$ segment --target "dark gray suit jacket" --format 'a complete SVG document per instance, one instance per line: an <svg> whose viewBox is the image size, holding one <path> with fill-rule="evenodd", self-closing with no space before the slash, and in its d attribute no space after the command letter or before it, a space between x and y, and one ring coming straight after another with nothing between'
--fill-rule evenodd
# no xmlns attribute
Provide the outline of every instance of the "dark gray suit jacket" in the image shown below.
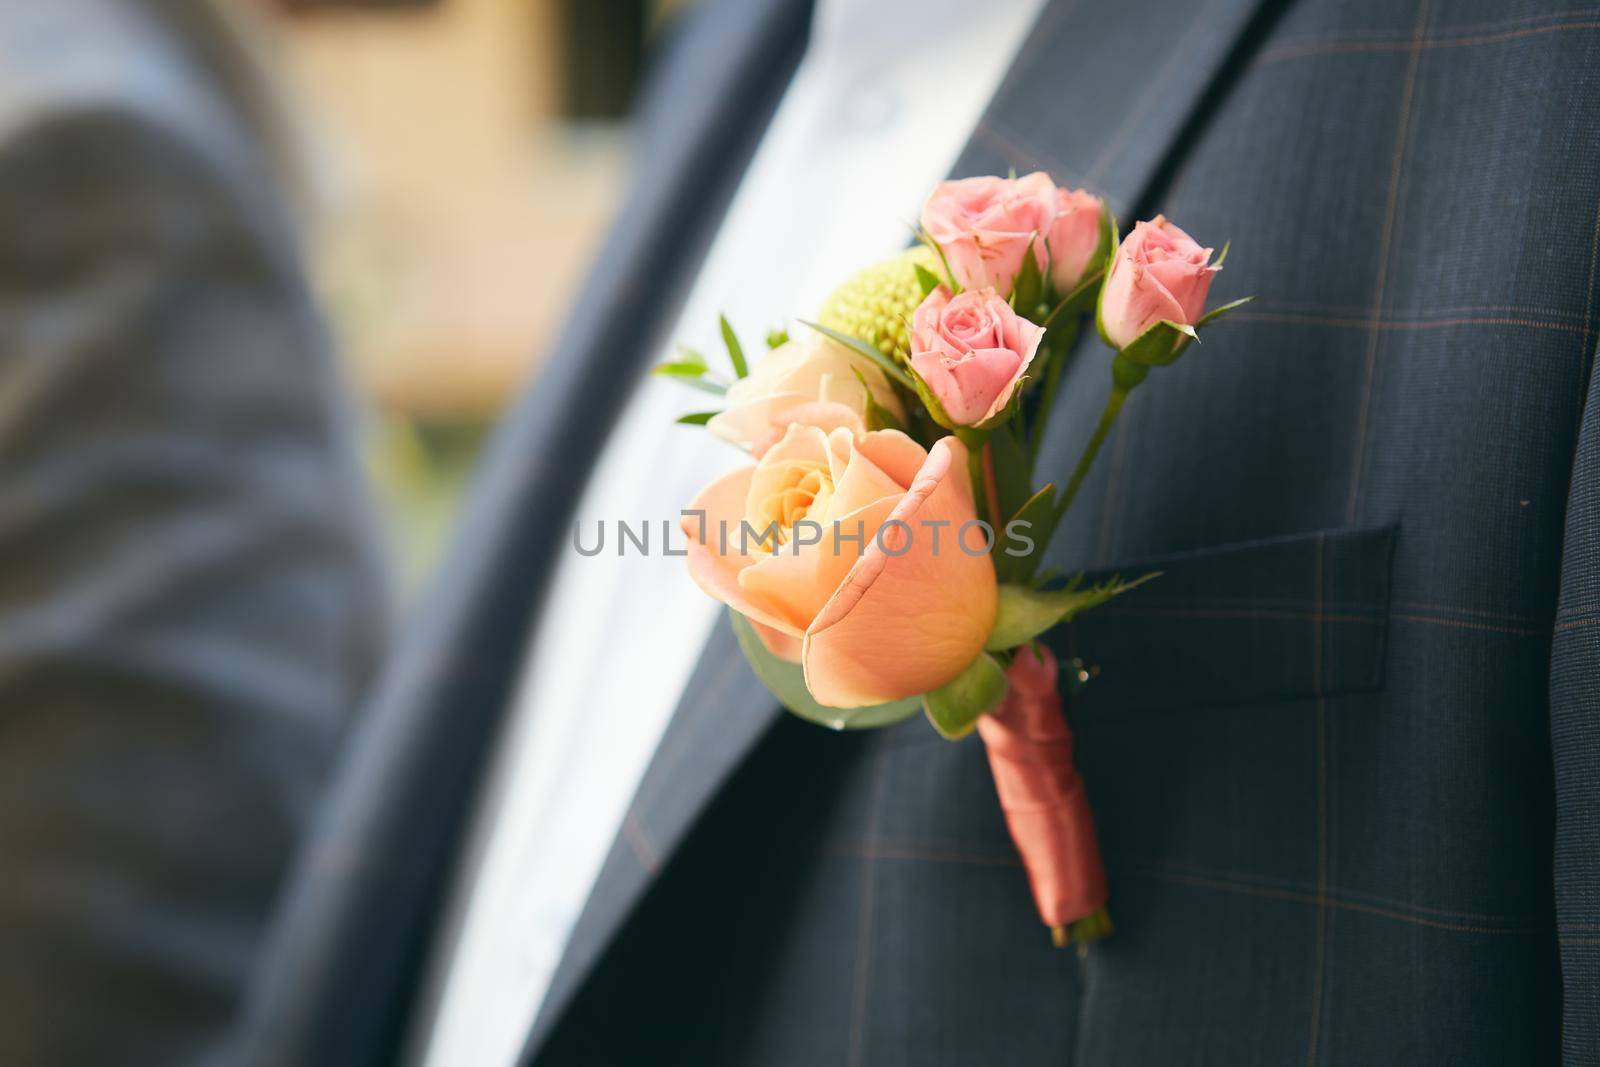
<svg viewBox="0 0 1600 1067"><path fill-rule="evenodd" d="M1052 550L1072 570L1161 568L1165 576L1058 637L1100 676L1071 702L1110 872L1115 935L1080 957L1049 948L999 813L981 746L942 742L918 721L870 735L837 736L781 715L722 633L704 656L618 838L527 1043L528 1064L694 1063L784 1065L1590 1063L1600 1061L1600 391L1592 386L1600 331L1600 15L1531 0L1052 0L957 169L962 173L1044 170L1105 193L1124 225L1163 210L1207 243L1233 239L1216 299L1260 296L1137 394ZM442 680L396 687L392 721L469 716L479 697L502 697L525 633L468 661L470 626L427 635ZM1041 463L1064 475L1110 385L1105 353L1086 343L1068 373ZM510 602L537 589L527 570L503 567L517 548L559 551L558 533L503 515L512 540L478 589L476 625L524 616ZM322 845L363 871L403 870L400 834L385 842L351 819L332 826ZM350 952L331 952L295 976L321 1000L301 1009L332 1018L354 1004L320 976L364 972ZM513 494L549 475L506 465L484 488ZM637 370L639 352L580 346L571 356ZM576 339L596 340L609 303L576 312ZM307 1039L295 1046L305 1063L336 1046ZM356 879L322 880L322 892L339 897Z"/></svg>
<svg viewBox="0 0 1600 1067"><path fill-rule="evenodd" d="M178 44L176 29L119 0L0 3L0 1062L18 1065L182 1064L213 1053L230 1030L283 877L378 651L384 600L342 392L295 260L293 223L262 147L226 98Z"/></svg>

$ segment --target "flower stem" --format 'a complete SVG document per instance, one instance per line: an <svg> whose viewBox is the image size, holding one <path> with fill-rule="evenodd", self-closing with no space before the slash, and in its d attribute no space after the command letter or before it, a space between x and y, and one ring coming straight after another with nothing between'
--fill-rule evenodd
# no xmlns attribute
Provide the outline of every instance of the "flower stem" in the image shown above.
<svg viewBox="0 0 1600 1067"><path fill-rule="evenodd" d="M1054 510L1052 526L1052 532L1071 505L1118 416L1128 396L1128 389L1114 386L1094 432Z"/></svg>
<svg viewBox="0 0 1600 1067"><path fill-rule="evenodd" d="M1031 432L1028 439L1028 458L1030 473L1036 462L1065 365L1072 357L1078 333L1078 326L1074 323L1063 327L1043 383L1037 409L1030 421Z"/></svg>
<svg viewBox="0 0 1600 1067"><path fill-rule="evenodd" d="M985 441L982 450L982 469L985 498L990 514L992 525L997 529L1005 523L1006 517L1001 514L992 444Z"/></svg>

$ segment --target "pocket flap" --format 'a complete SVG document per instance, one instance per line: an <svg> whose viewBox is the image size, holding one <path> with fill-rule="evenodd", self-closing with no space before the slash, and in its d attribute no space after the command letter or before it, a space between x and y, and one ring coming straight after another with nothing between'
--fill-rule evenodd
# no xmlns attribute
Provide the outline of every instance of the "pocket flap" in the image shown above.
<svg viewBox="0 0 1600 1067"><path fill-rule="evenodd" d="M1232 545L1127 564L1114 569L1126 579L1160 570L1159 578L1082 617L1051 641L1062 655L1079 658L1096 676L1074 704L1076 714L1092 717L1168 709L1278 701L1375 689L1382 684L1389 606L1390 573L1396 527L1359 530L1335 530Z"/></svg>

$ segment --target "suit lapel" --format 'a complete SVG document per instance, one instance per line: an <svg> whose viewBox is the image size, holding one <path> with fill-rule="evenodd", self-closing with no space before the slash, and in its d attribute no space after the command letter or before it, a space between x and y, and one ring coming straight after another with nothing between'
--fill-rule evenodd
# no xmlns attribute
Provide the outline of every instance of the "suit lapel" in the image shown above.
<svg viewBox="0 0 1600 1067"><path fill-rule="evenodd" d="M522 1063L532 1063L535 1054L628 915L689 832L709 801L783 713L745 663L726 618L714 630L647 770L566 947L527 1042Z"/></svg>
<svg viewBox="0 0 1600 1067"><path fill-rule="evenodd" d="M1123 223L1158 191L1201 118L1230 80L1253 23L1267 14L1272 0L1211 0L1178 6L1161 0L1125 0L1101 5L1088 0L1054 0L1045 9L955 166L956 175L1046 169L1060 182L1086 186L1106 197ZM524 1050L522 1063L531 1063L569 1003L659 871L663 869L716 792L783 713L744 663L729 626L721 625L706 648L645 777L570 940ZM1153 66L1132 62L1128 50L1106 48L1107 43L1126 42L1130 50L1150 40L1161 41L1163 61Z"/></svg>

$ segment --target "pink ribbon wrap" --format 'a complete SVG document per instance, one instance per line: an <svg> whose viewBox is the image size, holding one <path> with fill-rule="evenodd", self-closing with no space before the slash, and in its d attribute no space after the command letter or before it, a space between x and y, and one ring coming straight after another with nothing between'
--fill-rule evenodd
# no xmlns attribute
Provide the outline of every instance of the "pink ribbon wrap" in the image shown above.
<svg viewBox="0 0 1600 1067"><path fill-rule="evenodd" d="M1054 655L1042 646L1021 646L1008 672L1008 693L996 710L979 718L978 729L984 743L1008 828L1021 856L1042 921L1051 928L1056 945L1094 939L1110 931L1104 908L1108 895L1105 873L1085 788L1075 766L1073 736L1063 714Z"/></svg>

